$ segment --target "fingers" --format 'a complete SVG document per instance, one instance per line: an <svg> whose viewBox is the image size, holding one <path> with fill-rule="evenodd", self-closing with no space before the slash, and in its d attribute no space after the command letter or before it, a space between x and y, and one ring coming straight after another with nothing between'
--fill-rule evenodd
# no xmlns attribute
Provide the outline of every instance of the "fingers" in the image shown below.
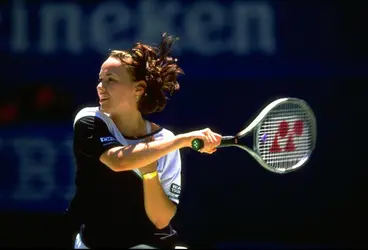
<svg viewBox="0 0 368 250"><path fill-rule="evenodd" d="M213 132L208 128L205 129L201 131L204 135L204 139L203 137L204 142L204 146L203 149L200 150L200 152L205 153L211 154L215 152L216 152L217 148L221 143L222 136L219 134Z"/></svg>
<svg viewBox="0 0 368 250"><path fill-rule="evenodd" d="M220 145L222 140L222 136L220 134L214 133L213 132L214 141L214 145L215 143L216 147Z"/></svg>
<svg viewBox="0 0 368 250"><path fill-rule="evenodd" d="M213 148L212 151L208 152L208 154L212 154L217 151L217 148Z"/></svg>
<svg viewBox="0 0 368 250"><path fill-rule="evenodd" d="M208 131L207 137L208 135L209 143L213 145L216 143L216 138L213 132L211 130L209 133Z"/></svg>
<svg viewBox="0 0 368 250"><path fill-rule="evenodd" d="M213 148L213 149L209 151L204 149L199 150L198 152L202 153L211 154L217 151L217 148Z"/></svg>
<svg viewBox="0 0 368 250"><path fill-rule="evenodd" d="M211 140L211 138L206 134L205 133L202 139L204 142L204 147L199 151L202 153L206 153L212 150L211 143L212 145Z"/></svg>

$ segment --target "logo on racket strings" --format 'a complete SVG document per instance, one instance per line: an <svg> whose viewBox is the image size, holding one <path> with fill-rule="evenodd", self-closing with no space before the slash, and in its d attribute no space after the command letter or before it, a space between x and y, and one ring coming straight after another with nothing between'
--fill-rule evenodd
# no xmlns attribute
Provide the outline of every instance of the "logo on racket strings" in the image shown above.
<svg viewBox="0 0 368 250"><path fill-rule="evenodd" d="M279 125L278 130L274 137L272 144L269 150L270 153L289 152L295 151L296 147L294 141L294 137L298 137L302 135L303 134L304 126L304 122L301 120L297 120L292 123L292 128L289 127L289 123L285 121L281 121ZM282 148L279 143L279 139L285 139L287 136L287 141L286 145Z"/></svg>

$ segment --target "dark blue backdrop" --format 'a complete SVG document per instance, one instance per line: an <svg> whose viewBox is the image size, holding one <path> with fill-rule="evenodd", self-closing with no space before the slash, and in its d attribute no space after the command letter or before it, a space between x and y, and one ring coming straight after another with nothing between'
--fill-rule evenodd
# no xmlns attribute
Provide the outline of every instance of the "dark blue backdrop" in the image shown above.
<svg viewBox="0 0 368 250"><path fill-rule="evenodd" d="M180 37L175 51L186 74L181 80L181 89L163 113L153 115L152 119L177 133L208 127L222 134L236 133L266 102L281 96L294 96L307 100L317 116L318 128L317 148L307 166L299 171L288 175L275 175L261 168L245 153L235 149L224 149L211 156L205 156L183 149L184 179L182 199L177 218L179 227L187 238L194 242L233 239L264 240L263 235L269 240L304 241L328 241L337 237L341 240L355 238L352 231L362 202L353 198L355 187L356 166L353 162L353 139L347 132L341 137L341 131L352 126L355 115L351 110L361 99L354 98L355 90L363 85L357 79L367 79L367 56L358 47L362 41L353 42L355 36L347 24L348 13L345 6L318 5L305 2L292 3L275 1L163 1L141 1L137 2L109 1L88 3L80 1L29 1L16 0L0 4L0 45L2 76L1 110L10 116L9 107L16 108L18 114L14 120L5 119L0 131L0 152L2 173L0 177L0 210L62 213L73 193L74 162L71 150L72 122L74 113L82 106L96 103L95 87L100 65L111 48L128 48L136 41L159 42L161 32L168 31ZM46 99L46 104L40 106L40 90L53 90L57 97Z"/></svg>

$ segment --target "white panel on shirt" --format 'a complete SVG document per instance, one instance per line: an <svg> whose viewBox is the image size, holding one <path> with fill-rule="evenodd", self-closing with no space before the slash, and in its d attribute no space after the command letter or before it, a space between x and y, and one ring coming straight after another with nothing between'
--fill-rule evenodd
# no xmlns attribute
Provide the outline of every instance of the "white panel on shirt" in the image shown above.
<svg viewBox="0 0 368 250"><path fill-rule="evenodd" d="M181 160L180 151L176 150L159 159L158 162L158 175L163 189L170 199L176 203L179 203L179 197L181 189ZM83 117L90 116L95 116L99 118L104 121L112 135L123 145L130 145L138 143L144 140L130 140L123 137L114 123L111 119L108 114L101 112L98 107L87 107L79 111L75 118L74 123ZM155 140L159 140L165 138L169 138L175 136L172 132L166 129L162 129L162 130L154 135ZM142 176L138 169L135 169L134 171L141 179ZM106 140L106 138L102 138L100 139Z"/></svg>

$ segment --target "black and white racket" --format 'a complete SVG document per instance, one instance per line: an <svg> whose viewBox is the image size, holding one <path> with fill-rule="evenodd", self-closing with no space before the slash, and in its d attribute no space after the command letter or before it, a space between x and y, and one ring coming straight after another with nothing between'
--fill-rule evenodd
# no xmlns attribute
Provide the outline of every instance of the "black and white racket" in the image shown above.
<svg viewBox="0 0 368 250"><path fill-rule="evenodd" d="M238 147L246 151L257 160L258 163L266 169L275 173L281 174L297 170L305 164L310 157L316 143L317 131L316 119L312 110L306 102L300 99L294 98L282 98L274 101L267 105L251 123L244 129L234 136L222 136L221 145L217 148L228 147ZM241 139L251 134L253 132L253 150L243 144ZM204 146L204 142L200 139L194 139L192 142L192 148L198 151Z"/></svg>

